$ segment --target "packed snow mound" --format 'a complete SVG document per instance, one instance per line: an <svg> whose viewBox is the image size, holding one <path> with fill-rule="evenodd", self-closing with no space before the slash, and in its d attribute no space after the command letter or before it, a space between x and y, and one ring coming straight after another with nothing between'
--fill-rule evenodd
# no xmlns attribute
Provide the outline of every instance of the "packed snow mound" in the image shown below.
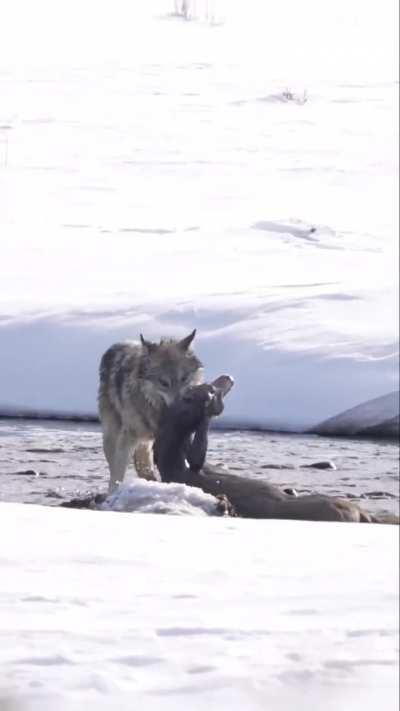
<svg viewBox="0 0 400 711"><path fill-rule="evenodd" d="M202 516L211 515L221 515L218 506L218 500L213 496L205 493L200 489L176 483L165 483L142 480L136 480L128 485L121 485L99 506L103 510L123 512L128 512Z"/></svg>
<svg viewBox="0 0 400 711"><path fill-rule="evenodd" d="M355 407L345 411L321 423L312 429L312 432L320 434L343 435L371 435L392 437L399 435L399 411L400 407L399 400L399 391L395 391L381 397L366 401Z"/></svg>

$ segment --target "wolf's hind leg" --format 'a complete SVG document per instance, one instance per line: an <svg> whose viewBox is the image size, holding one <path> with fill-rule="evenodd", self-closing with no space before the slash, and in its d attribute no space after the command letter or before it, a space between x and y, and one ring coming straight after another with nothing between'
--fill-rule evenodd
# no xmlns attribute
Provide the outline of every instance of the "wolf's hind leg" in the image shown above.
<svg viewBox="0 0 400 711"><path fill-rule="evenodd" d="M105 432L103 435L103 448L104 454L110 470L111 471L112 466L114 459L115 453L116 437L110 433Z"/></svg>
<svg viewBox="0 0 400 711"><path fill-rule="evenodd" d="M112 413L107 413L107 416L102 416L103 440L103 448L110 472L109 489L110 493L118 484L123 482L125 473L128 465L129 456L133 443L121 426L120 422L114 417Z"/></svg>
<svg viewBox="0 0 400 711"><path fill-rule="evenodd" d="M153 442L147 441L139 441L135 448L133 457L134 461L134 464L138 477L150 480L160 480L154 464L153 451Z"/></svg>
<svg viewBox="0 0 400 711"><path fill-rule="evenodd" d="M110 492L116 484L114 475L116 454L118 439L121 428L121 423L111 407L105 402L100 401L100 409L99 407L102 430L103 451L110 471L110 479L109 486Z"/></svg>

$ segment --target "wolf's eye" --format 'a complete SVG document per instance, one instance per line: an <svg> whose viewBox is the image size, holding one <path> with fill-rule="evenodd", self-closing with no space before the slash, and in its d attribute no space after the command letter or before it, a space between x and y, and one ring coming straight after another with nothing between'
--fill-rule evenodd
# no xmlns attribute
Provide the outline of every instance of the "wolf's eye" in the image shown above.
<svg viewBox="0 0 400 711"><path fill-rule="evenodd" d="M187 374L182 376L181 375L180 381L182 384L186 382L187 381L189 376Z"/></svg>
<svg viewBox="0 0 400 711"><path fill-rule="evenodd" d="M159 378L159 382L161 386L165 388L169 388L170 386L170 381L166 378Z"/></svg>

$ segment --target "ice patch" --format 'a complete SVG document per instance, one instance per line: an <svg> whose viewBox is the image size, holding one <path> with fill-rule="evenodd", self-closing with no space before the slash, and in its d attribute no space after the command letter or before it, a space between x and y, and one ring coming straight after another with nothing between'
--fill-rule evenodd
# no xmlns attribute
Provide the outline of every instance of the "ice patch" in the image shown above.
<svg viewBox="0 0 400 711"><path fill-rule="evenodd" d="M218 508L218 500L213 496L205 493L199 489L176 483L164 483L142 480L137 480L128 485L122 485L112 493L100 507L102 510L124 512L148 513L201 516L210 515L220 515Z"/></svg>

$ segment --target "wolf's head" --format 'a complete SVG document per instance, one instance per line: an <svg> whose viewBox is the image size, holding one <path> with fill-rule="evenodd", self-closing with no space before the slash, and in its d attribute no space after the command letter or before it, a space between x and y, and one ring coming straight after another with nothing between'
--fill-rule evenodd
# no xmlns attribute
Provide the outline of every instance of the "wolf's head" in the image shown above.
<svg viewBox="0 0 400 711"><path fill-rule="evenodd" d="M151 387L152 393L157 396L162 398L167 405L171 404L177 396L181 395L189 388L202 382L203 378L203 368L201 363L190 347L196 333L196 329L182 340L164 339L158 344L145 340L141 334L142 352L140 370L140 378L146 381L147 387Z"/></svg>

